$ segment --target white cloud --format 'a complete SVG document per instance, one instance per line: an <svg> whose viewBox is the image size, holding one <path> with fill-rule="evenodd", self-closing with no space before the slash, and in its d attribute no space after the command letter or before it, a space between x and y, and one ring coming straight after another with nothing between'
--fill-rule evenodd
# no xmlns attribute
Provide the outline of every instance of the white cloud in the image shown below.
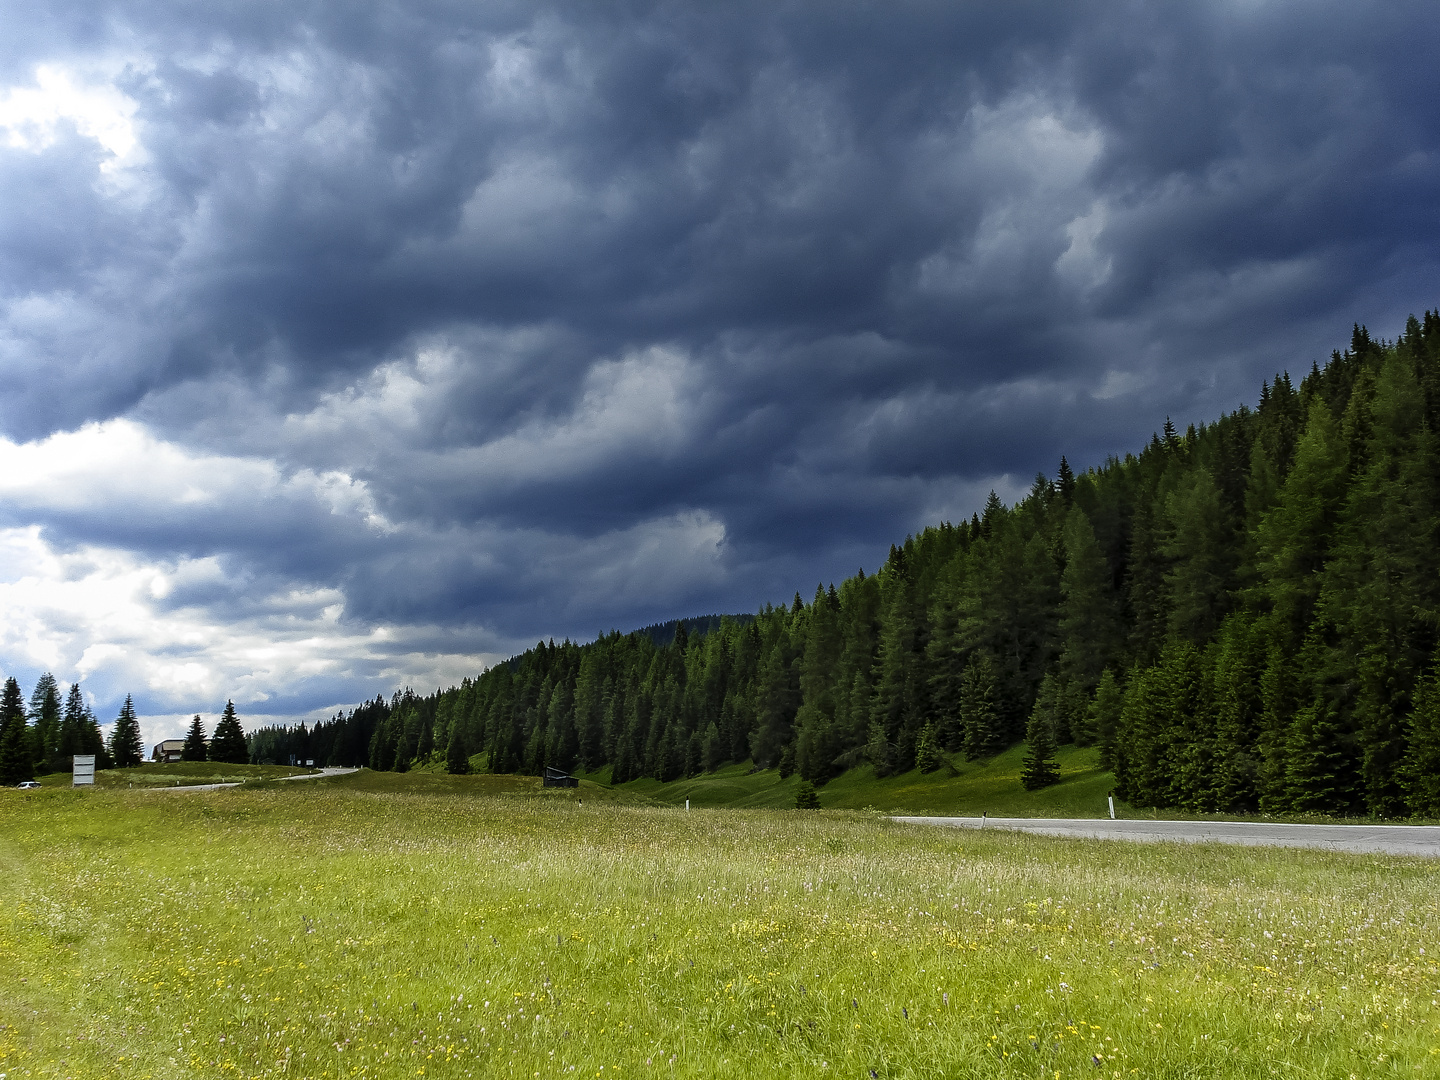
<svg viewBox="0 0 1440 1080"><path fill-rule="evenodd" d="M118 419L54 434L44 439L19 444L0 437L0 501L19 511L82 511L90 515L142 509L148 514L175 512L198 514L224 507L231 511L266 503L311 504L335 516L354 517L380 533L395 530L379 511L366 485L343 472L302 469L286 474L272 460L198 453L156 438L142 425L131 420Z"/></svg>
<svg viewBox="0 0 1440 1080"><path fill-rule="evenodd" d="M0 98L0 138L11 148L39 153L55 143L61 123L69 121L81 135L96 140L112 157L102 168L108 171L133 161L142 151L134 126L137 103L104 79L86 81L81 73L56 65L44 64L35 69L33 86L11 86Z"/></svg>
<svg viewBox="0 0 1440 1080"><path fill-rule="evenodd" d="M114 718L105 713L131 692L171 718L209 713L229 699L274 723L274 703L315 687L374 686L386 692L409 681L417 686L448 685L496 661L498 655L444 652L419 646L436 632L431 627L353 626L339 619L343 597L339 590L292 585L259 600L251 614L223 619L201 604L168 608L157 596L182 585L229 584L224 566L214 558L148 560L134 553L89 544L63 551L46 542L38 525L0 530L0 652L11 669L51 670L62 680L78 679L106 723ZM174 729L147 730L147 738L174 735Z"/></svg>

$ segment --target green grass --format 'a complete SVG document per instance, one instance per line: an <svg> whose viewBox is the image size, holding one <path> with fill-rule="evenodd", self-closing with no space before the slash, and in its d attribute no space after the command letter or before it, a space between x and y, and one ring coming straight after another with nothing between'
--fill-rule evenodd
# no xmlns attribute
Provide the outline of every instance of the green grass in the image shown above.
<svg viewBox="0 0 1440 1080"><path fill-rule="evenodd" d="M165 764L148 763L132 768L98 770L95 775L97 788L140 788L167 787L268 780L289 776L314 774L317 770L300 767L219 763L215 762L178 762ZM43 775L37 778L43 788L71 788L73 775L68 772Z"/></svg>
<svg viewBox="0 0 1440 1080"><path fill-rule="evenodd" d="M651 801L640 794L623 787L615 788L582 779L578 788L545 788L540 777L506 774L451 775L438 768L417 768L405 773L381 772L370 770L314 782L341 785L346 791L385 794L448 796L467 798L505 796L537 800L543 804L581 806L587 799L595 803L634 805L651 805Z"/></svg>
<svg viewBox="0 0 1440 1080"><path fill-rule="evenodd" d="M1136 845L901 826L867 812L679 809L628 804L626 792L542 789L530 778L361 773L341 778L170 796L127 790L0 792L0 1072L10 1077L754 1077L758 1076L1116 1078L1432 1076L1440 1066L1440 873L1425 860L1205 845Z"/></svg>
<svg viewBox="0 0 1440 1080"><path fill-rule="evenodd" d="M983 761L966 762L961 755L951 755L945 767L926 775L917 770L879 779L870 765L854 767L818 789L821 806L826 809L876 809L896 815L1099 818L1108 816L1107 798L1115 785L1113 773L1100 767L1097 748L1060 747L1056 757L1061 769L1060 783L1035 791L1026 791L1019 780L1026 747L1021 744ZM796 774L782 780L777 769L757 770L746 763L725 766L717 771L668 783L646 778L624 784L613 790L629 792L661 805L682 806L688 798L694 807L793 808L800 779ZM1181 820L1258 820L1332 824L1355 823L1374 824L1382 819L1297 813L1269 814L1222 813L1218 814L1134 807L1117 797L1115 804L1118 817ZM579 774L600 785L609 785L610 768ZM1436 820L1415 818L1407 824L1437 824Z"/></svg>
<svg viewBox="0 0 1440 1080"><path fill-rule="evenodd" d="M1065 747L1057 755L1061 770L1061 783L1028 793L1019 782L1024 746L1014 747L988 760L967 763L957 754L949 765L928 775L915 771L878 780L871 765L852 769L818 789L822 809L878 808L892 813L972 816L1099 817L1108 815L1106 799L1113 785L1113 774L1100 768L1097 749ZM621 785L621 790L633 791L661 804L682 805L688 797L694 807L792 808L800 778L795 774L781 781L777 770L754 771L748 764L727 766L713 773L665 784L648 778ZM609 782L609 768L588 776L600 783Z"/></svg>

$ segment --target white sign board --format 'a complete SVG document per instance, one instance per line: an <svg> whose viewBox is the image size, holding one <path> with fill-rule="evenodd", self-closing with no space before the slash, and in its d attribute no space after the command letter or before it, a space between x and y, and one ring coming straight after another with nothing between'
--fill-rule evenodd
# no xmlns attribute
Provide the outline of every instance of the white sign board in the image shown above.
<svg viewBox="0 0 1440 1080"><path fill-rule="evenodd" d="M95 755L90 755L74 755L73 760L73 773L72 786L85 785L95 785Z"/></svg>

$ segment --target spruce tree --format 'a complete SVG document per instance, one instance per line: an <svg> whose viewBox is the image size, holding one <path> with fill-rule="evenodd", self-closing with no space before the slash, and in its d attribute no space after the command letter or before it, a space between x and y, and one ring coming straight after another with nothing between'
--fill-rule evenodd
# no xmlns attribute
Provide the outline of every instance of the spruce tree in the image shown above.
<svg viewBox="0 0 1440 1080"><path fill-rule="evenodd" d="M87 748L87 720L88 710L78 683L71 685L67 694L61 721L58 742L59 763L62 769L71 766L70 758L75 754L91 753Z"/></svg>
<svg viewBox="0 0 1440 1080"><path fill-rule="evenodd" d="M1214 736L1215 774L1212 784L1215 808L1224 811L1250 811L1258 807L1259 752L1258 739L1263 722L1264 704L1261 686L1265 664L1265 628L1246 611L1231 616L1222 629L1219 641L1212 645L1211 688L1209 698L1215 713Z"/></svg>
<svg viewBox="0 0 1440 1080"><path fill-rule="evenodd" d="M1089 520L1077 505L1066 516L1064 531L1065 568L1061 577L1062 602L1059 615L1059 628L1062 644L1061 667L1068 680L1077 683L1087 692L1094 687L1119 647L1119 621L1110 571Z"/></svg>
<svg viewBox="0 0 1440 1080"><path fill-rule="evenodd" d="M1322 572L1316 620L1324 627L1326 644L1319 671L1341 710L1335 721L1344 731L1358 733L1358 739L1347 740L1346 751L1358 751L1367 810L1388 817L1404 811L1397 770L1405 751L1403 717L1411 711L1409 697L1416 676L1434 646L1435 611L1440 610L1440 561L1436 541L1437 491L1435 439L1425 423L1423 397L1411 366L1393 352L1382 364L1366 409L1353 398L1347 414L1352 442L1349 459L1354 473L1337 528L1333 553ZM1359 687L1352 704L1340 688Z"/></svg>
<svg viewBox="0 0 1440 1080"><path fill-rule="evenodd" d="M1089 723L1099 750L1101 768L1114 768L1116 738L1124 702L1124 691L1112 671L1106 670L1102 675L1089 711Z"/></svg>
<svg viewBox="0 0 1440 1080"><path fill-rule="evenodd" d="M1026 790L1032 791L1057 783L1060 778L1059 764L1055 759L1056 746L1050 722L1037 708L1032 714L1026 730L1027 752L1022 764L1021 781Z"/></svg>
<svg viewBox="0 0 1440 1080"><path fill-rule="evenodd" d="M248 745L242 728L238 720L232 700L227 702L223 714L214 731L209 748L208 756L211 761L235 764L247 764L250 757Z"/></svg>
<svg viewBox="0 0 1440 1080"><path fill-rule="evenodd" d="M471 772L469 757L463 736L458 730L453 730L448 744L446 756L446 772L455 775L465 775Z"/></svg>
<svg viewBox="0 0 1440 1080"><path fill-rule="evenodd" d="M1207 640L1217 629L1227 607L1234 560L1234 547L1231 525L1221 500L1221 492L1210 472L1202 466L1194 467L1165 502L1167 533L1162 549L1171 564L1164 576L1168 606L1168 625L1172 637L1199 644Z"/></svg>
<svg viewBox="0 0 1440 1080"><path fill-rule="evenodd" d="M1057 472L1056 491L1062 501L1063 507L1069 510L1074 498L1076 482L1074 474L1066 458L1062 455Z"/></svg>
<svg viewBox="0 0 1440 1080"><path fill-rule="evenodd" d="M136 767L143 762L143 747L140 730L131 696L127 695L111 733L109 744L110 757L118 768Z"/></svg>
<svg viewBox="0 0 1440 1080"><path fill-rule="evenodd" d="M944 764L938 735L933 723L927 723L922 729L917 740L915 756L917 768L923 773L934 772Z"/></svg>
<svg viewBox="0 0 1440 1080"><path fill-rule="evenodd" d="M1293 651L1310 623L1321 580L1319 573L1328 554L1346 481L1346 453L1340 430L1323 400L1317 398L1310 404L1309 419L1294 451L1294 463L1271 508L1258 523L1257 542L1265 593L1273 612L1277 643Z"/></svg>
<svg viewBox="0 0 1440 1080"><path fill-rule="evenodd" d="M1430 669L1417 686L1414 706L1407 723L1408 749L1400 769L1400 779L1405 793L1409 813L1414 816L1440 817L1440 650L1432 658Z"/></svg>
<svg viewBox="0 0 1440 1080"><path fill-rule="evenodd" d="M195 762L207 760L206 734L200 716L196 713L187 732L181 754L181 760L187 762Z"/></svg>
<svg viewBox="0 0 1440 1080"><path fill-rule="evenodd" d="M706 727L702 735L701 744L702 769L706 772L712 772L719 768L723 761L723 749L718 726L712 720Z"/></svg>
<svg viewBox="0 0 1440 1080"><path fill-rule="evenodd" d="M1300 812L1342 813L1356 809L1356 787L1352 756L1347 753L1334 704L1318 696L1313 701L1299 710L1288 740L1287 769L1289 808Z"/></svg>
<svg viewBox="0 0 1440 1080"><path fill-rule="evenodd" d="M1069 725L1069 718L1064 709L1063 698L1064 688L1061 682L1053 674L1046 674L1041 681L1032 710L1032 716L1038 714L1048 725L1055 743L1059 745L1072 741Z"/></svg>
<svg viewBox="0 0 1440 1080"><path fill-rule="evenodd" d="M11 786L32 778L34 769L24 699L17 680L12 677L6 680L0 700L0 784Z"/></svg>
<svg viewBox="0 0 1440 1080"><path fill-rule="evenodd" d="M778 762L778 771L780 779L786 779L795 772L796 760L796 754L795 745L793 741L784 746L781 751Z"/></svg>
<svg viewBox="0 0 1440 1080"><path fill-rule="evenodd" d="M819 809L820 805L817 791L812 783L808 781L803 781L797 786L795 809Z"/></svg>
<svg viewBox="0 0 1440 1080"><path fill-rule="evenodd" d="M1004 748L1004 739L995 703L995 679L994 666L987 655L981 654L971 659L962 677L960 701L960 719L964 735L963 747L967 760L974 760L997 753Z"/></svg>
<svg viewBox="0 0 1440 1080"><path fill-rule="evenodd" d="M52 674L48 672L40 677L31 696L29 713L32 735L32 753L38 767L46 771L54 771L59 768L59 743L62 706L57 684Z"/></svg>

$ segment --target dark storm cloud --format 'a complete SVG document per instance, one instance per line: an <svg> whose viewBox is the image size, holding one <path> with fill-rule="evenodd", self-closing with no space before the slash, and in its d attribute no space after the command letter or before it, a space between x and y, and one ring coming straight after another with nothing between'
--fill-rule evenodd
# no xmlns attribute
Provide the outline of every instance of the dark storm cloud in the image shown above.
<svg viewBox="0 0 1440 1080"><path fill-rule="evenodd" d="M976 509L992 485L1011 498L1065 454L1080 467L1138 446L1165 417L1201 422L1256 396L1260 378L1325 357L1356 319L1392 335L1405 314L1439 301L1440 105L1417 48L1440 24L1432 4L1235 3L1204 4L256 4L211 11L163 4L77 5L61 13L9 6L0 63L7 86L31 85L36 64L69 66L78 82L112 81L132 101L137 152L116 162L71 120L56 124L48 144L0 150L0 369L9 386L0 419L14 442L124 415L236 478L228 506L207 514L183 499L120 520L103 506L16 505L6 519L44 524L57 543L108 542L157 558L217 552L231 569L208 603L227 611L256 580L340 589L352 620L488 627L499 642L601 629L701 609L744 609L873 564L909 529ZM271 462L271 488L241 498L248 467ZM338 510L325 484L302 479L332 474L355 497Z"/></svg>

